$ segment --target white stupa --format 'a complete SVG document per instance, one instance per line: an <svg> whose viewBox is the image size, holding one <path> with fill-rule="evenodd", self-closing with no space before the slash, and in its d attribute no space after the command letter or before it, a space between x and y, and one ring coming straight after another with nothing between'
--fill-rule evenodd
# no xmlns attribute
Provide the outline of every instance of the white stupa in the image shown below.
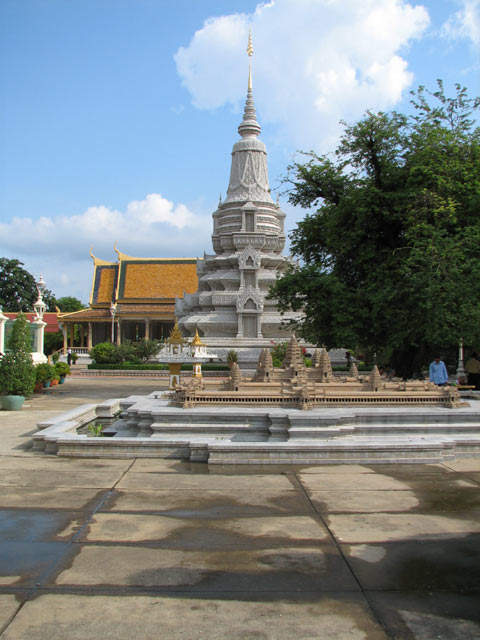
<svg viewBox="0 0 480 640"><path fill-rule="evenodd" d="M251 352L249 359L256 359L260 348L272 345L272 341L287 340L290 334L282 328L282 321L299 316L293 313L282 316L277 309L275 301L266 299L269 288L275 282L279 268L285 263L286 258L282 254L285 242L284 224L285 214L271 198L268 176L266 146L258 137L262 128L257 122L252 90L251 57L253 49L250 35L247 51L250 58L247 97L242 121L237 129L242 138L233 145L229 185L226 198L213 214L212 242L215 255L206 255L197 262L198 291L176 300L175 311L179 325L185 335L193 336L197 330L207 346L214 346L219 354L221 349L237 349L241 352Z"/></svg>

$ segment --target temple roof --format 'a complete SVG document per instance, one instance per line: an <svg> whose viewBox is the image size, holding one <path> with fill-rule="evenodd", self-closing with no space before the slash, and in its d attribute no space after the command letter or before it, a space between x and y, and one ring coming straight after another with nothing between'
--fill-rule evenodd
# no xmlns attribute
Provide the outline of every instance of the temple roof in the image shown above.
<svg viewBox="0 0 480 640"><path fill-rule="evenodd" d="M116 294L116 299L120 301L140 301L167 299L174 301L175 297L183 297L183 293L194 293L198 287L198 283L195 258L173 259L136 259L132 258L127 260L121 259L119 266L119 273Z"/></svg>
<svg viewBox="0 0 480 640"><path fill-rule="evenodd" d="M126 316L133 314L150 315L158 319L174 320L174 298L182 298L185 293L194 293L198 290L197 268L197 258L141 258L130 256L121 252L115 247L118 258L118 262L110 262L97 258L90 252L94 265L93 279L90 300L90 308L71 313L63 313L59 315L59 320L78 321L99 321L111 319L110 306L115 304L115 316Z"/></svg>
<svg viewBox="0 0 480 640"><path fill-rule="evenodd" d="M184 293L194 293L198 287L198 282L196 268L197 258L141 258L130 256L121 252L115 247L119 262L108 262L97 258L91 253L94 263L94 271L90 303L91 307L109 307L113 303L145 303L168 302L173 304L175 297L182 298Z"/></svg>

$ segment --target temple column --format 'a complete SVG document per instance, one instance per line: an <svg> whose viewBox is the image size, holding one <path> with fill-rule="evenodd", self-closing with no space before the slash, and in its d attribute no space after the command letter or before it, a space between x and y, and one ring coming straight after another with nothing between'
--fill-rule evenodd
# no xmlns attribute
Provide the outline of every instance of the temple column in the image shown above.
<svg viewBox="0 0 480 640"><path fill-rule="evenodd" d="M92 322L88 322L87 337L87 346L89 350L93 348L92 337L93 329Z"/></svg>
<svg viewBox="0 0 480 640"><path fill-rule="evenodd" d="M67 353L68 343L67 326L65 323L62 325L63 341L63 355L66 355Z"/></svg>
<svg viewBox="0 0 480 640"><path fill-rule="evenodd" d="M3 354L5 350L5 326L8 319L8 317L3 314L0 306L0 354Z"/></svg>
<svg viewBox="0 0 480 640"><path fill-rule="evenodd" d="M145 339L148 340L150 339L150 320L151 319L147 318L145 320Z"/></svg>
<svg viewBox="0 0 480 640"><path fill-rule="evenodd" d="M121 327L120 318L118 318L116 322L116 345L119 346L120 346L121 342Z"/></svg>
<svg viewBox="0 0 480 640"><path fill-rule="evenodd" d="M243 338L243 317L241 313L239 313L237 314L238 322L238 327L237 334L236 338Z"/></svg>

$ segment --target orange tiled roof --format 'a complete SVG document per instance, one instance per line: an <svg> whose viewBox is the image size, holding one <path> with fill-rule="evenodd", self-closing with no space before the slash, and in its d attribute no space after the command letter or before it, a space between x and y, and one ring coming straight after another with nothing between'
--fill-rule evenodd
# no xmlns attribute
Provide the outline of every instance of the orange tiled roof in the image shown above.
<svg viewBox="0 0 480 640"><path fill-rule="evenodd" d="M59 316L59 321L72 321L79 322L93 320L104 320L106 321L111 319L110 309L94 309L88 308L82 310L70 313L64 313Z"/></svg>
<svg viewBox="0 0 480 640"><path fill-rule="evenodd" d="M98 288L97 299L97 303L106 302L110 303L112 299L113 294L116 283L116 273L114 269L108 268L110 269L103 269L100 273L100 279Z"/></svg>
<svg viewBox="0 0 480 640"><path fill-rule="evenodd" d="M163 298L172 299L176 297L182 297L184 292L193 293L198 289L198 283L195 259L159 260L122 260L120 264L119 284L117 292L118 300L136 300L153 299L158 300Z"/></svg>
<svg viewBox="0 0 480 640"><path fill-rule="evenodd" d="M161 314L169 317L174 318L175 304L166 304L160 303L151 305L141 304L122 303L117 305L116 310L116 314L138 313L153 314Z"/></svg>

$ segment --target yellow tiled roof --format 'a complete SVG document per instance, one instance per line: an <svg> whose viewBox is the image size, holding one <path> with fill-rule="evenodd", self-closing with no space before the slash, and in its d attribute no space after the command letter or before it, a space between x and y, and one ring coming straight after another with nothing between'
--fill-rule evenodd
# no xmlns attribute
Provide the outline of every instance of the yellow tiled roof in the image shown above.
<svg viewBox="0 0 480 640"><path fill-rule="evenodd" d="M103 269L100 274L100 280L98 288L97 303L110 303L113 298L113 291L116 284L116 273L115 269Z"/></svg>
<svg viewBox="0 0 480 640"><path fill-rule="evenodd" d="M196 262L192 260L188 262L160 261L143 262L121 261L121 279L118 294L119 299L153 299L183 297L183 292L194 293L198 287L198 282L196 270Z"/></svg>

